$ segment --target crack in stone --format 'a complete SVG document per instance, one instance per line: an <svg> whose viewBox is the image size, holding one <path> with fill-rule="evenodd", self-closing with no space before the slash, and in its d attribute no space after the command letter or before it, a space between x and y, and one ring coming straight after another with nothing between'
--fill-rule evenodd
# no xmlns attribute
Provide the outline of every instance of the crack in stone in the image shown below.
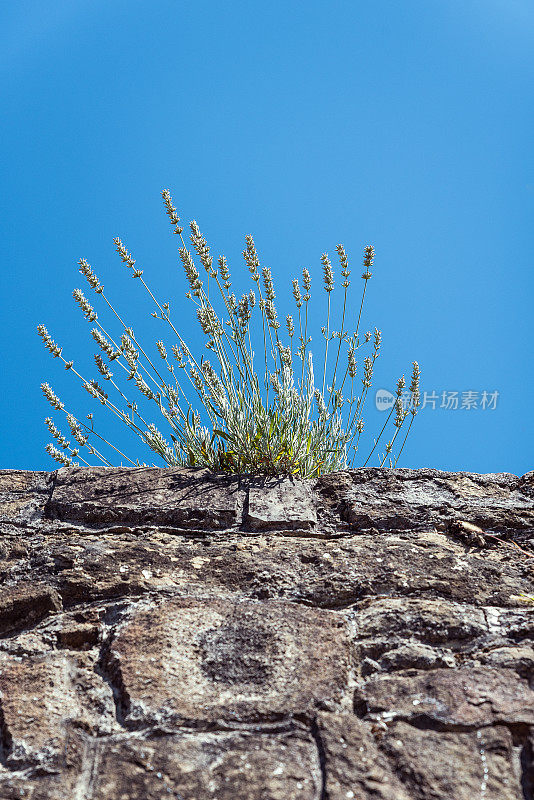
<svg viewBox="0 0 534 800"><path fill-rule="evenodd" d="M319 800L329 800L329 796L327 784L327 764L325 748L316 716L311 720L310 732L316 746L321 776L321 786Z"/></svg>
<svg viewBox="0 0 534 800"><path fill-rule="evenodd" d="M0 764L5 768L9 768L8 763L8 758L12 750L12 737L6 723L2 706L0 701Z"/></svg>
<svg viewBox="0 0 534 800"><path fill-rule="evenodd" d="M534 800L534 756L532 740L527 734L520 751L519 758L521 773L521 788L524 800Z"/></svg>
<svg viewBox="0 0 534 800"><path fill-rule="evenodd" d="M86 740L82 763L77 783L74 789L73 800L91 800L93 793L93 789L100 759L100 749L98 740L91 737Z"/></svg>
<svg viewBox="0 0 534 800"><path fill-rule="evenodd" d="M58 470L54 470L51 474L50 482L50 486L48 498L44 506L43 511L43 518L46 520L52 520L53 518L51 511L51 506L53 493L57 482Z"/></svg>
<svg viewBox="0 0 534 800"><path fill-rule="evenodd" d="M112 694L115 706L115 714L118 724L123 728L127 730L132 730L132 725L127 723L126 719L130 706L130 698L124 684L119 664L111 649L115 636L115 631L113 628L109 635L102 642L98 659L95 665L94 670L111 689Z"/></svg>

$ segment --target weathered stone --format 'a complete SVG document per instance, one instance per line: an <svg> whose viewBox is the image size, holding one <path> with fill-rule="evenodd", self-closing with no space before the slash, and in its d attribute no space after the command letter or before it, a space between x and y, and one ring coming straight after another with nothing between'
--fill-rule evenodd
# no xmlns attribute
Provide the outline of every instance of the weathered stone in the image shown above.
<svg viewBox="0 0 534 800"><path fill-rule="evenodd" d="M9 570L10 579L30 568L36 579L50 581L58 590L66 606L109 598L129 597L157 591L213 592L217 594L238 594L259 599L282 598L315 606L338 609L352 605L363 599L384 595L418 598L442 598L469 606L519 606L518 595L534 591L533 574L527 559L506 549L466 552L465 547L440 534L416 534L350 535L329 541L272 534L251 536L235 533L200 539L185 538L155 530L144 533L78 533L75 528L62 532L52 528L47 536L34 543L30 560L18 559ZM58 568L55 555L57 543L66 540L77 544L76 562L73 568ZM521 604L523 617L529 611Z"/></svg>
<svg viewBox="0 0 534 800"><path fill-rule="evenodd" d="M495 800L525 800L521 785L522 773L521 762L524 746L521 742L515 742L509 729L501 725L468 732L440 732L416 728L403 722L396 722L388 730L381 747L388 755L392 768L401 779L412 800L427 800L431 798L450 798L456 800Z"/></svg>
<svg viewBox="0 0 534 800"><path fill-rule="evenodd" d="M313 531L317 522L317 516L310 484L306 482L288 479L273 479L260 482L251 482L249 490L248 510L245 516L245 525L253 530Z"/></svg>
<svg viewBox="0 0 534 800"><path fill-rule="evenodd" d="M291 733L258 734L253 732L211 733L192 732L157 738L123 737L100 744L94 758L93 779L91 783L91 800L109 800L114 797L123 800L159 800L166 797L193 800L261 800L318 800L321 796L322 777L317 750L310 734L296 731Z"/></svg>
<svg viewBox="0 0 534 800"><path fill-rule="evenodd" d="M388 642L414 638L429 644L442 644L459 649L466 643L487 636L488 628L483 609L438 599L381 598L363 604L361 609L356 607L354 618L355 631L358 639L386 637Z"/></svg>
<svg viewBox="0 0 534 800"><path fill-rule="evenodd" d="M408 643L387 651L380 659L380 665L382 669L388 672L398 670L414 669L425 670L434 669L440 667L455 667L456 663L452 652L443 652L427 645L419 643Z"/></svg>
<svg viewBox="0 0 534 800"><path fill-rule="evenodd" d="M91 623L73 623L62 627L57 634L57 639L59 647L77 650L85 650L89 649L97 644L99 640L100 630L99 626Z"/></svg>
<svg viewBox="0 0 534 800"><path fill-rule="evenodd" d="M106 668L113 682L120 688L124 718L129 725L156 723L180 724L183 720L230 721L273 720L293 714L313 714L316 707L327 706L340 701L348 682L349 647L343 619L331 612L300 607L277 601L256 602L201 598L178 598L139 611L121 627L116 639L112 642L106 662Z"/></svg>
<svg viewBox="0 0 534 800"><path fill-rule="evenodd" d="M497 668L513 669L521 676L528 679L534 677L534 646L525 644L523 645L518 645L499 647L480 654L479 657L481 664Z"/></svg>
<svg viewBox="0 0 534 800"><path fill-rule="evenodd" d="M77 793L79 788L83 789L88 782L83 772L83 763L87 749L86 735L80 730L67 722L65 726L64 746L61 753L57 753L53 761L43 762L28 765L22 770L14 770L0 764L0 800L72 800L81 798L89 800L89 796Z"/></svg>
<svg viewBox="0 0 534 800"><path fill-rule="evenodd" d="M53 479L53 474L46 472L35 472L23 470L0 470L0 529L5 528L10 525L26 526L37 523L42 519L45 507L50 496Z"/></svg>
<svg viewBox="0 0 534 800"><path fill-rule="evenodd" d="M366 718L401 719L409 721L430 720L439 725L446 727L463 726L477 727L501 723L534 725L534 693L527 682L510 669L493 669L485 667L463 667L459 669L439 669L408 674L390 675L374 675L357 688L355 695L355 709L359 715Z"/></svg>
<svg viewBox="0 0 534 800"><path fill-rule="evenodd" d="M345 471L313 481L238 479L196 469L60 469L57 475L1 473L15 501L0 539L0 800L136 800L140 798L287 800L465 800L524 800L534 795L534 607L527 600L534 595L533 473L523 477L385 469ZM459 534L479 527L475 540Z"/></svg>
<svg viewBox="0 0 534 800"><path fill-rule="evenodd" d="M213 474L206 470L171 468L119 468L93 467L89 468L63 468L58 470L56 482L49 506L49 515L60 520L82 522L94 525L134 525L167 526L182 529L223 530L239 523L241 518L242 497L237 480Z"/></svg>
<svg viewBox="0 0 534 800"><path fill-rule="evenodd" d="M534 531L534 509L530 479L526 476L522 479L506 473L482 475L474 473L453 473L430 469L413 470L407 469L388 470L375 468L365 468L342 473L332 473L320 479L316 487L346 522L356 529L401 530L447 530L450 524L459 520L475 525L485 531L503 533L522 531Z"/></svg>
<svg viewBox="0 0 534 800"><path fill-rule="evenodd" d="M492 643L494 646L499 643L506 644L510 639L517 643L527 640L534 640L534 606L523 606L518 609L511 609L495 608L489 607L484 609L485 615L488 623L488 627L492 635Z"/></svg>
<svg viewBox="0 0 534 800"><path fill-rule="evenodd" d="M68 738L67 721L75 721L76 725L96 735L109 734L115 727L115 709L110 689L94 671L93 664L52 652L45 656L16 656L0 652L0 705L2 720L5 764L12 768L38 764L53 765L61 759Z"/></svg>
<svg viewBox="0 0 534 800"><path fill-rule="evenodd" d="M330 800L407 800L411 800L411 795L406 792L400 780L391 769L388 759L379 749L372 734L370 727L350 714L323 713L318 715L318 730L324 755L326 779L325 796Z"/></svg>
<svg viewBox="0 0 534 800"><path fill-rule="evenodd" d="M3 591L0 597L0 636L10 633L35 624L49 615L60 610L62 606L61 601L55 589L45 585L22 583Z"/></svg>

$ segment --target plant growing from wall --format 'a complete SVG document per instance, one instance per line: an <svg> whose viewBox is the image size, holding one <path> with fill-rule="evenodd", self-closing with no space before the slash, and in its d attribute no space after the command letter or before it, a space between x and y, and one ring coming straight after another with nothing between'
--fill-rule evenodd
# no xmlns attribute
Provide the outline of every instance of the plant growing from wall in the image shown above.
<svg viewBox="0 0 534 800"><path fill-rule="evenodd" d="M101 381L81 375L41 323L37 329L45 346L81 383L82 387L168 465L206 467L216 471L313 476L353 466L364 424L363 413L381 343L381 331L359 333L363 306L374 257L373 246L364 247L363 291L354 331L345 326L352 313L348 298L350 272L347 254L340 243L336 248L341 268L343 301L339 330L333 330L331 322L331 294L334 288L334 271L328 254L322 254L323 285L327 298L326 324L321 330L324 354L318 387L315 383L309 320L311 277L307 269L302 270L302 284L295 278L291 287L297 313L286 317L284 334L277 314L275 289L270 269L261 265L252 236L247 236L243 257L254 287L237 299L232 290L232 277L224 255L215 262L195 220L190 223L189 247L168 189L161 193L173 233L178 237L180 258L188 285L187 297L194 305L208 355L193 353L172 319L169 302L160 303L144 280L143 273L119 238L114 239L116 250L131 275L143 285L155 307L152 313L171 333L171 346L159 339L154 350L144 347L105 294L103 286L85 259L78 261L79 270L95 294L108 306L119 326L119 333L113 335L101 325L96 311L79 288L72 295L87 321L93 324L91 335L99 350L94 359ZM83 423L68 411L47 382L40 387L53 409L64 412L74 445L61 432L49 416L45 421L56 444L47 444L46 451L59 463L68 466L87 461L79 455L81 447L103 464L111 467L109 447L131 466L140 465L94 429L93 413ZM412 381L406 393L404 376L398 379L394 404L366 464L392 420L392 432L379 464L396 465L419 406L419 366L413 361ZM410 420L396 458L391 455L408 414ZM168 429L164 436L149 414L156 409ZM357 353L367 345L362 372L358 377ZM119 375L135 389L135 400L120 386ZM253 345L259 332L259 359ZM251 326L254 319L259 319L258 330Z"/></svg>

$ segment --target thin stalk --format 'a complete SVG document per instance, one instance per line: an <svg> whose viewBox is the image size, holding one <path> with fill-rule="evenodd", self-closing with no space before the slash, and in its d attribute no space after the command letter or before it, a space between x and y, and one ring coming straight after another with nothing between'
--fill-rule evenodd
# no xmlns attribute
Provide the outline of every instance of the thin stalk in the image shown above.
<svg viewBox="0 0 534 800"><path fill-rule="evenodd" d="M409 434L411 426L413 422L415 415L416 414L412 414L412 418L410 421L407 431L400 449L396 459L393 466L396 467L397 463L399 459L405 444Z"/></svg>
<svg viewBox="0 0 534 800"><path fill-rule="evenodd" d="M92 426L90 427L84 423L78 420L79 425L83 427L87 433L95 436L108 445L127 460L127 461L136 466L135 462L130 459L121 451L97 433ZM100 453L95 448L90 445L91 448L97 456L109 466L111 466L110 462ZM70 413L63 409L63 410L66 415ZM88 447L88 445L86 444L83 446Z"/></svg>
<svg viewBox="0 0 534 800"><path fill-rule="evenodd" d="M358 338L359 328L364 302L366 291L367 283L369 279L367 277L364 281L364 287L363 291L362 296L356 328L355 335L356 340Z"/></svg>
<svg viewBox="0 0 534 800"><path fill-rule="evenodd" d="M324 366L323 374L322 393L324 398L325 383L328 352L329 338L329 332L330 310L330 292L328 292L327 318L325 351Z"/></svg>
<svg viewBox="0 0 534 800"><path fill-rule="evenodd" d="M375 441L375 443L366 460L362 467L366 466L376 448L381 437L390 419L394 409L393 405L387 418L378 436Z"/></svg>

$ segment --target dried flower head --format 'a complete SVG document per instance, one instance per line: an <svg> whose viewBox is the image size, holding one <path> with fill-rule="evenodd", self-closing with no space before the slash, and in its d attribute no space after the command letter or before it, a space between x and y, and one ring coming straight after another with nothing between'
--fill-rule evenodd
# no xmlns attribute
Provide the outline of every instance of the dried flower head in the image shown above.
<svg viewBox="0 0 534 800"><path fill-rule="evenodd" d="M162 196L166 210L166 213L169 218L171 224L174 228L173 233L179 235L183 232L183 228L179 226L180 219L174 206L172 200L170 193L168 189L164 189L162 192Z"/></svg>
<svg viewBox="0 0 534 800"><path fill-rule="evenodd" d="M60 447L64 450L69 448L70 444L68 440L64 437L54 424L51 418L47 417L44 422L47 426L51 435L58 441Z"/></svg>
<svg viewBox="0 0 534 800"><path fill-rule="evenodd" d="M61 410L64 408L64 404L60 400L55 394L51 388L48 383L42 383L40 387L45 397L53 408L57 410Z"/></svg>
<svg viewBox="0 0 534 800"><path fill-rule="evenodd" d="M66 455L67 454L61 452L51 444L47 444L45 447L46 452L57 462L67 467L75 466L79 466L79 464L73 461L74 460Z"/></svg>
<svg viewBox="0 0 534 800"><path fill-rule="evenodd" d="M409 411L405 411L403 405L401 398L397 397L394 404L395 408L395 417L394 424L396 428L400 428L402 425Z"/></svg>
<svg viewBox="0 0 534 800"><path fill-rule="evenodd" d="M133 269L136 262L118 237L115 237L113 241L116 247L116 250L120 256L123 263L125 263L128 268Z"/></svg>
<svg viewBox="0 0 534 800"><path fill-rule="evenodd" d="M276 309L272 300L266 300L264 305L265 309L265 314L268 321L270 327L276 330L280 328L280 323L278 322Z"/></svg>
<svg viewBox="0 0 534 800"><path fill-rule="evenodd" d="M82 428L80 424L72 414L67 414L67 421L74 439L82 446L85 446L88 440L88 436L84 434Z"/></svg>
<svg viewBox="0 0 534 800"><path fill-rule="evenodd" d="M149 399L154 399L155 395L154 394L148 385L144 380L139 373L136 373L134 377L135 384L139 390L143 395Z"/></svg>
<svg viewBox="0 0 534 800"><path fill-rule="evenodd" d="M375 327L374 332L374 347L376 351L378 351L381 345L382 337L381 331Z"/></svg>
<svg viewBox="0 0 534 800"><path fill-rule="evenodd" d="M334 278L332 266L329 258L327 254L323 253L321 257L321 261L323 266L324 284L325 291L329 293L334 289Z"/></svg>
<svg viewBox="0 0 534 800"><path fill-rule="evenodd" d="M348 258L344 248L342 244L338 244L336 247L340 263L341 269L341 273L344 279L341 285L345 288L348 288L350 284L349 278L350 272L348 264Z"/></svg>
<svg viewBox="0 0 534 800"><path fill-rule="evenodd" d="M302 272L303 280L303 285L305 292L303 299L306 303L310 299L311 293L311 277L309 272L305 267Z"/></svg>
<svg viewBox="0 0 534 800"><path fill-rule="evenodd" d="M230 273L227 262L226 257L222 255L218 257L219 272L221 277L224 283L224 288L228 291L231 285L230 281L231 279Z"/></svg>
<svg viewBox="0 0 534 800"><path fill-rule="evenodd" d="M107 393L99 385L97 381L93 379L93 380L83 383L83 388L93 397L99 400L104 406L108 398Z"/></svg>
<svg viewBox="0 0 534 800"><path fill-rule="evenodd" d="M55 357L61 356L62 348L52 339L44 325L40 324L37 327L37 331L45 346L48 351Z"/></svg>
<svg viewBox="0 0 534 800"><path fill-rule="evenodd" d="M347 356L348 362L348 373L351 378L355 377L357 369L357 365L356 361L354 348L353 347L348 350Z"/></svg>
<svg viewBox="0 0 534 800"><path fill-rule="evenodd" d="M420 404L420 392L419 387L420 373L420 369L417 361L413 361L413 366L411 382L409 389L411 396L411 412L415 417L415 415Z"/></svg>
<svg viewBox="0 0 534 800"><path fill-rule="evenodd" d="M87 280L89 284L94 291L99 294L103 293L104 289L103 285L99 281L97 277L92 270L89 264L86 260L82 258L78 261L79 271Z"/></svg>
<svg viewBox="0 0 534 800"><path fill-rule="evenodd" d="M292 284L293 288L292 292L298 309L302 308L302 298L298 281L298 279L293 279Z"/></svg>
<svg viewBox="0 0 534 800"><path fill-rule="evenodd" d="M198 307L197 312L197 317L203 331L206 335L218 337L222 335L223 332L218 319L211 305L207 304Z"/></svg>
<svg viewBox="0 0 534 800"><path fill-rule="evenodd" d="M179 248L179 253L188 282L191 288L191 292L194 297L200 297L200 294L203 284L199 277L199 273L194 263L190 252L185 247Z"/></svg>
<svg viewBox="0 0 534 800"><path fill-rule="evenodd" d="M83 293L80 289L76 289L72 292L74 299L79 306L83 313L85 317L88 321L92 322L97 320L97 314L92 306L89 302L85 297Z"/></svg>
<svg viewBox="0 0 534 800"><path fill-rule="evenodd" d="M263 282L265 291L266 299L272 301L275 299L274 285L273 282L270 268L264 267L262 271Z"/></svg>
<svg viewBox="0 0 534 800"><path fill-rule="evenodd" d="M286 326L289 337L291 338L294 336L295 330L293 318L291 315L287 315L286 320Z"/></svg>
<svg viewBox="0 0 534 800"><path fill-rule="evenodd" d="M374 360L371 356L364 357L364 375L362 381L363 387L369 389L371 386L374 364Z"/></svg>
<svg viewBox="0 0 534 800"><path fill-rule="evenodd" d="M91 329L91 335L102 351L106 353L110 361L117 359L120 355L120 351L116 350L103 334L96 328Z"/></svg>
<svg viewBox="0 0 534 800"><path fill-rule="evenodd" d="M199 258L201 263L206 271L211 274L213 271L213 259L210 254L210 250L205 239L202 235L196 222L193 219L190 224L191 235L190 238L194 248Z"/></svg>
<svg viewBox="0 0 534 800"><path fill-rule="evenodd" d="M258 283L259 279L259 273L260 263L252 235L246 235L245 239L246 243L246 247L243 252L243 256L253 280Z"/></svg>
<svg viewBox="0 0 534 800"><path fill-rule="evenodd" d="M366 280L369 280L372 275L370 269L373 264L375 252L373 246L369 245L364 248L364 254L363 265L365 269L361 277Z"/></svg>
<svg viewBox="0 0 534 800"><path fill-rule="evenodd" d="M103 360L100 354L95 354L94 358L96 365L100 373L105 380L111 380L113 373L111 373L109 369Z"/></svg>

